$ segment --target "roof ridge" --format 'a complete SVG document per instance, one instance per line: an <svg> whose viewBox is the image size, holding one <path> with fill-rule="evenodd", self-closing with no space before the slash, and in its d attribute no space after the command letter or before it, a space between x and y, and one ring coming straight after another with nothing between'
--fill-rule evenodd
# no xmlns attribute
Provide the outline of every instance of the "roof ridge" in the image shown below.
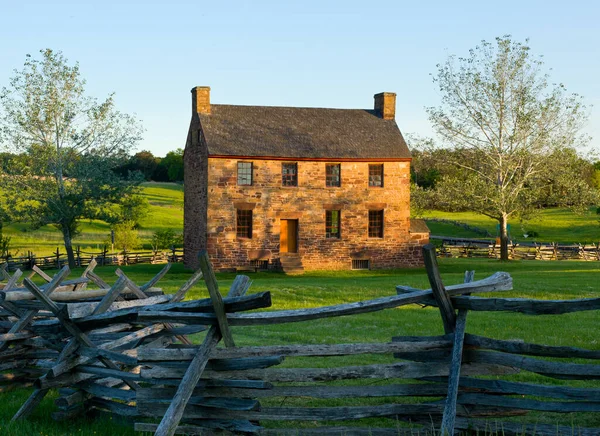
<svg viewBox="0 0 600 436"><path fill-rule="evenodd" d="M294 106L283 106L261 105L251 105L229 104L211 104L211 107L219 106L224 107L230 107L253 108L251 107L257 108L280 109L289 109L312 110L325 110L348 111L363 111L375 113L374 109L358 108L336 108L316 107Z"/></svg>

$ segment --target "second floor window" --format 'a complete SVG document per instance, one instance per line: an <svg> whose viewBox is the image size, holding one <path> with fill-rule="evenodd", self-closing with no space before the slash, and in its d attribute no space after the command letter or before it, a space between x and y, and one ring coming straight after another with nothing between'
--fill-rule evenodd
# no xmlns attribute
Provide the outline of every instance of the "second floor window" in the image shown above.
<svg viewBox="0 0 600 436"><path fill-rule="evenodd" d="M240 238L252 238L252 210L245 210L237 209L236 237Z"/></svg>
<svg viewBox="0 0 600 436"><path fill-rule="evenodd" d="M253 166L252 162L237 162L237 185L252 185L252 174Z"/></svg>
<svg viewBox="0 0 600 436"><path fill-rule="evenodd" d="M337 187L341 186L341 173L340 164L326 164L326 187Z"/></svg>
<svg viewBox="0 0 600 436"><path fill-rule="evenodd" d="M369 187L383 187L383 164L374 164L369 166Z"/></svg>
<svg viewBox="0 0 600 436"><path fill-rule="evenodd" d="M298 180L297 163L282 163L282 186L298 186Z"/></svg>
<svg viewBox="0 0 600 436"><path fill-rule="evenodd" d="M339 210L326 210L326 238L340 238L340 216L341 214Z"/></svg>

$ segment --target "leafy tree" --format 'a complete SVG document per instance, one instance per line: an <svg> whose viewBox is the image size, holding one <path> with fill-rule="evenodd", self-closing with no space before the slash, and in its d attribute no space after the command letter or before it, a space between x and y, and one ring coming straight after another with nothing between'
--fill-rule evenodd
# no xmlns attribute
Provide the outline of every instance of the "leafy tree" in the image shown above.
<svg viewBox="0 0 600 436"><path fill-rule="evenodd" d="M152 180L158 182L169 182L168 167L164 164L163 163L163 158L157 158L157 166L152 176Z"/></svg>
<svg viewBox="0 0 600 436"><path fill-rule="evenodd" d="M495 218L501 225L501 259L506 260L508 256L507 222L510 217L517 217L531 212L532 208L546 194L549 183L548 174L560 167L566 182L561 184L564 203L571 205L593 202L594 192L580 181L577 174L571 173L570 166L553 161L554 157L587 141L578 132L588 117L580 95L567 93L564 86L550 84L548 74L542 73L542 60L531 56L529 46L511 40L509 36L496 39L496 44L483 41L464 58L449 57L447 61L439 65L433 81L438 84L442 99L441 106L428 108L429 117L437 133L455 151L446 164L452 164L460 170L457 174L444 177L437 184L436 192L457 207L461 207Z"/></svg>
<svg viewBox="0 0 600 436"><path fill-rule="evenodd" d="M128 251L133 250L141 246L141 241L139 237L138 231L134 227L134 223L130 221L126 221L121 223L115 224L113 227L115 244L114 244L116 248L124 251Z"/></svg>
<svg viewBox="0 0 600 436"><path fill-rule="evenodd" d="M158 164L156 159L150 151L144 150L135 154L132 158L133 166L134 170L137 170L141 172L146 180L151 180L152 175L156 168Z"/></svg>
<svg viewBox="0 0 600 436"><path fill-rule="evenodd" d="M183 180L183 149L180 148L173 151L168 152L164 158L160 159L153 176L153 180L158 181L168 181L175 182Z"/></svg>
<svg viewBox="0 0 600 436"><path fill-rule="evenodd" d="M598 190L600 190L600 162L594 162L592 166L591 176L590 174L592 186Z"/></svg>
<svg viewBox="0 0 600 436"><path fill-rule="evenodd" d="M118 174L125 177L132 173L139 172L145 180L151 180L158 164L159 160L149 151L143 150L129 157L125 162L118 166L115 170Z"/></svg>
<svg viewBox="0 0 600 436"><path fill-rule="evenodd" d="M112 225L114 225L125 221L129 221L133 223L134 228L139 229L141 221L148 215L150 205L147 199L140 195L134 193L132 194L124 195L116 204L106 204L101 208L98 209L94 215L98 218Z"/></svg>
<svg viewBox="0 0 600 436"><path fill-rule="evenodd" d="M91 218L100 205L118 200L133 190L140 180L120 178L113 170L124 160L140 138L142 130L137 120L116 110L112 94L102 103L84 94L85 80L81 78L78 63L71 67L61 53L47 49L41 51L41 60L27 55L23 70L16 71L8 86L3 88L0 97L0 139L5 148L14 153L22 153L27 156L27 164L11 163L7 176L0 178L0 187L7 197L8 211L14 219L28 220L36 227L52 224L61 230L70 266L74 266L72 240L78 233L78 222L84 218Z"/></svg>
<svg viewBox="0 0 600 436"><path fill-rule="evenodd" d="M130 195L123 197L119 204L120 210L120 220L133 222L135 228L139 228L141 220L143 220L148 214L150 205L146 197L138 195Z"/></svg>
<svg viewBox="0 0 600 436"><path fill-rule="evenodd" d="M182 234L177 234L171 229L165 229L163 230L159 230L153 233L151 240L153 251L157 252L162 249L169 249L173 246L179 246L182 242Z"/></svg>
<svg viewBox="0 0 600 436"><path fill-rule="evenodd" d="M0 257L5 258L6 258L10 255L11 241L12 238L9 236L4 236L3 234L2 215L3 215L0 210Z"/></svg>
<svg viewBox="0 0 600 436"><path fill-rule="evenodd" d="M168 168L168 173L170 181L175 182L179 181L183 181L184 174L183 153L183 149L180 148L176 150L167 153L167 154L163 160Z"/></svg>

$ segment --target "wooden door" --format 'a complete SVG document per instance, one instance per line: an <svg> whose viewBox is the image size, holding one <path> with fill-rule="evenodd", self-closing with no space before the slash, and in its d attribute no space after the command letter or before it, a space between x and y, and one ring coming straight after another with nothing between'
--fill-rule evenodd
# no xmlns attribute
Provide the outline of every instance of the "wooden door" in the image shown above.
<svg viewBox="0 0 600 436"><path fill-rule="evenodd" d="M281 219L280 222L280 252L285 253L297 253L298 247L298 220L291 220Z"/></svg>

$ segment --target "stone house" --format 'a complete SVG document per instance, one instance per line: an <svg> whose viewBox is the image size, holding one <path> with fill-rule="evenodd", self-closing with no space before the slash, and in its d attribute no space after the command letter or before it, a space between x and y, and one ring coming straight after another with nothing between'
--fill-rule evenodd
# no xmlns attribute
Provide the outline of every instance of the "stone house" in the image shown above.
<svg viewBox="0 0 600 436"><path fill-rule="evenodd" d="M197 268L197 252L202 249L207 249L214 267L219 270L248 267L282 267L284 271L324 269L370 269L418 266L422 263L421 246L428 242L429 233L425 223L410 221L410 152L395 121L395 93L375 94L374 110L222 105L211 105L209 87L192 88L192 115L184 156L185 175L184 226L185 265Z"/></svg>

